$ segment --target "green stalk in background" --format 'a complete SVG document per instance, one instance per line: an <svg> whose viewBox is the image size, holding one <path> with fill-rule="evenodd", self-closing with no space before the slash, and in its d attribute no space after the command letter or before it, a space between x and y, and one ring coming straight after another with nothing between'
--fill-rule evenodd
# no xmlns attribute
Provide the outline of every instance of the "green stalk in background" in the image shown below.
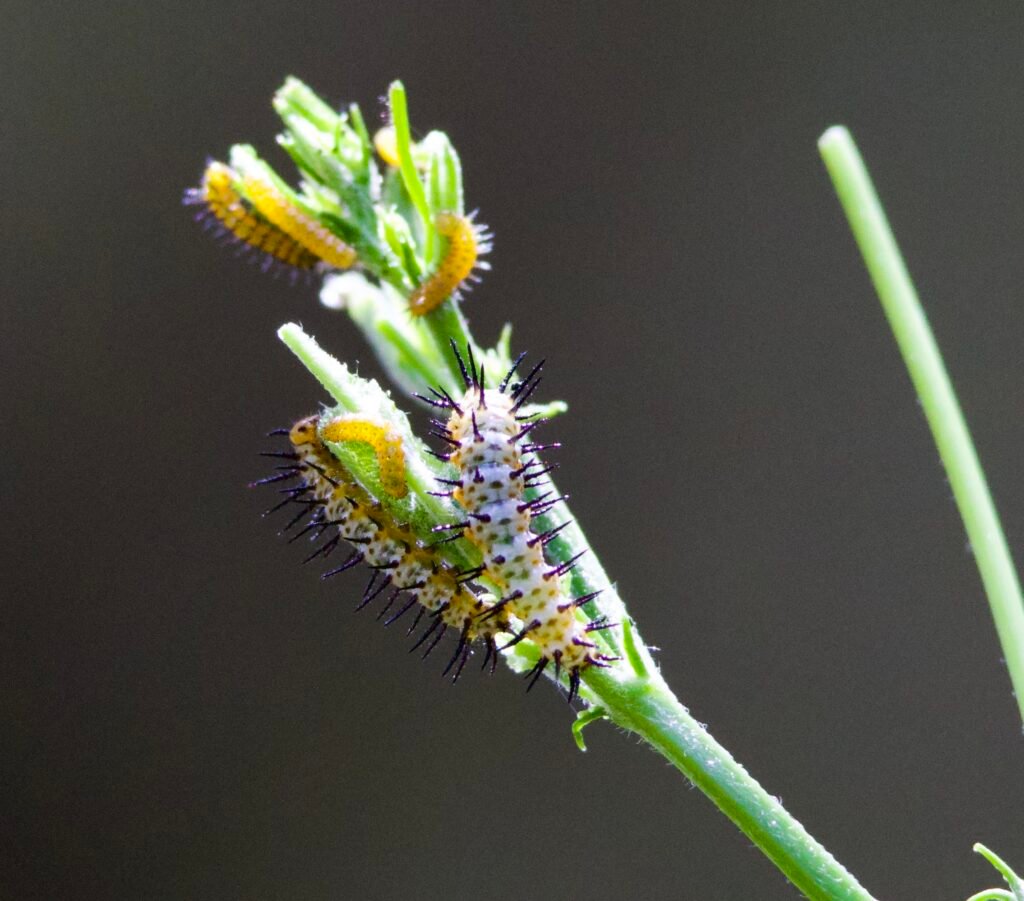
<svg viewBox="0 0 1024 901"><path fill-rule="evenodd" d="M875 189L855 143L846 127L834 126L819 138L819 148L923 407L968 534L986 592L1021 715L1024 721L1024 606L1020 585L989 489L959 405L933 335Z"/></svg>

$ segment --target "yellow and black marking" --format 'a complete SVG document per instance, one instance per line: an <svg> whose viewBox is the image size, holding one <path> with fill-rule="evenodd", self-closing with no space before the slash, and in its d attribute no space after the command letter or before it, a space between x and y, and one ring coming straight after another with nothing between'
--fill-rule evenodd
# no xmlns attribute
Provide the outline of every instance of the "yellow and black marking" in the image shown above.
<svg viewBox="0 0 1024 901"><path fill-rule="evenodd" d="M491 235L481 226L474 223L472 217L463 216L450 212L441 212L435 216L435 226L437 231L448 243L447 249L435 271L413 291L409 298L409 310L415 316L423 316L438 308L448 297L469 289L466 282L478 280L473 274L475 269L488 269L489 265L479 257L491 250Z"/></svg>
<svg viewBox="0 0 1024 901"><path fill-rule="evenodd" d="M424 546L409 529L394 520L387 509L373 499L331 453L322 436L326 428L317 417L307 417L290 428L271 433L288 435L289 451L268 453L285 461L277 473L253 485L284 485L284 500L267 512L298 506L302 508L285 527L284 532L303 525L291 540L309 536L313 542L326 538L303 562L329 556L342 542L354 547L348 559L322 576L328 578L365 562L373 572L357 609L362 609L390 588L390 595L377 615L388 626L418 605L418 612L408 634L426 617L429 623L412 648L425 646L424 658L435 648L450 628L458 634L458 644L444 672L458 679L477 641L485 647L484 666L490 661L492 672L497 660L496 636L509 630L509 613L493 604L491 596L476 594L466 583L475 573L460 573L440 556L436 547ZM397 603L404 592L404 603Z"/></svg>

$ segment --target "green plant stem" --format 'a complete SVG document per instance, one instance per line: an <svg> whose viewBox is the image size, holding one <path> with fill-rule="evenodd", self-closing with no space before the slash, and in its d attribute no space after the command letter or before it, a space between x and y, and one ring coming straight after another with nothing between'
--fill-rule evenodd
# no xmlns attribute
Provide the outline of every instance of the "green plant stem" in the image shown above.
<svg viewBox="0 0 1024 901"><path fill-rule="evenodd" d="M1024 715L1024 607L1020 585L983 472L935 340L869 174L849 131L840 125L827 130L819 140L819 148L919 396L959 508L985 588L1022 719Z"/></svg>
<svg viewBox="0 0 1024 901"><path fill-rule="evenodd" d="M611 721L643 738L676 767L752 840L807 898L822 901L868 901L873 897L790 814L687 712L652 665L646 676L624 677L616 669L587 674L586 683Z"/></svg>

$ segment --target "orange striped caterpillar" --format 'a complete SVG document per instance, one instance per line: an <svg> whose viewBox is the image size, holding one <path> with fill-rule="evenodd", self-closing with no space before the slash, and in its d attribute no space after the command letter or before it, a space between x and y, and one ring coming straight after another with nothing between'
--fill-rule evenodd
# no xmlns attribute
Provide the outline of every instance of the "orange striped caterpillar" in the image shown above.
<svg viewBox="0 0 1024 901"><path fill-rule="evenodd" d="M326 441L337 442L353 441L366 443L373 449L378 465L381 485L388 494L396 498L405 497L408 491L405 475L405 458L401 435L392 425L356 416L342 416L322 424L320 428L321 437Z"/></svg>
<svg viewBox="0 0 1024 901"><path fill-rule="evenodd" d="M417 604L421 607L408 633L412 633L426 614L432 622L413 646L413 650L428 642L424 658L435 648L450 627L459 634L458 646L443 673L454 670L453 681L458 679L477 639L485 645L484 666L490 660L492 672L497 660L496 635L509 629L508 615L471 590L465 582L475 574L460 573L438 555L436 548L423 546L409 530L396 522L386 509L366 493L324 444L323 432L327 429L316 416L300 420L294 426L271 433L288 435L290 451L266 454L287 460L277 473L253 485L299 481L297 486L284 488L285 499L266 513L294 504L303 508L285 527L284 532L306 520L305 525L291 540L311 533L314 541L329 533L329 539L305 558L305 562L329 555L343 540L356 548L341 565L323 574L325 579L365 562L374 570L357 610L363 608L390 587L392 591L377 619L383 619L404 591L410 598L383 623L388 626Z"/></svg>
<svg viewBox="0 0 1024 901"><path fill-rule="evenodd" d="M275 186L261 177L250 175L242 180L243 190L258 212L270 222L329 265L341 269L348 269L356 263L357 257L355 250L314 219L300 210Z"/></svg>
<svg viewBox="0 0 1024 901"><path fill-rule="evenodd" d="M187 190L183 201L187 204L203 204L206 208L196 217L201 219L209 215L236 239L264 255L263 269L268 269L277 262L298 270L310 270L318 264L319 258L301 243L253 211L235 187L239 180L237 173L225 164L212 160L204 172L200 187Z"/></svg>
<svg viewBox="0 0 1024 901"><path fill-rule="evenodd" d="M462 216L452 212L439 212L435 217L435 226L439 234L448 240L448 248L433 274L415 289L409 299L409 310L415 316L423 316L437 308L450 296L460 297L463 290L468 290L467 281L479 281L473 274L475 269L487 270L491 266L478 258L491 250L492 235L484 227L473 222L473 216Z"/></svg>
<svg viewBox="0 0 1024 901"><path fill-rule="evenodd" d="M533 519L544 514L564 498L545 495L527 499L526 494L554 467L544 466L534 454L544 446L523 442L539 421L518 413L540 383L541 362L525 378L510 385L522 355L496 389L486 389L483 368L477 369L471 348L467 347L469 369L453 344L466 389L459 399L439 390L431 404L450 413L446 422L435 421L439 435L450 447L445 457L458 469L458 477L450 481L452 497L466 513L465 521L442 529L458 529L483 555L483 575L501 590L502 596L492 610L508 610L523 626L505 648L529 637L541 654L528 676L531 688L550 663L554 664L555 679L566 673L570 702L579 692L581 673L589 666L607 667L615 658L602 655L588 634L613 626L603 616L587 625L576 618L576 610L596 596L596 592L575 598L568 597L562 577L574 567L582 553L557 566L546 563L543 548L568 522L537 535L530 530Z"/></svg>

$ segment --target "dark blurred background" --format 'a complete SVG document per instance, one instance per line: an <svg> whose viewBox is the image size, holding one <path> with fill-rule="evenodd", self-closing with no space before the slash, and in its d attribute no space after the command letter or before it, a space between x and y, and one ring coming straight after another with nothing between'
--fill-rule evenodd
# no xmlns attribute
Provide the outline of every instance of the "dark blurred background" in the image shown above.
<svg viewBox="0 0 1024 901"><path fill-rule="evenodd" d="M250 140L284 168L270 95L289 72L337 103L358 100L372 117L392 77L406 81L417 130L446 129L462 153L469 201L497 234L493 272L465 307L482 342L513 319L516 347L549 358L548 393L572 408L548 433L564 442L559 481L675 687L699 719L880 898L961 898L999 880L970 847L980 839L1024 869L1024 740L985 599L937 453L816 151L816 137L836 121L852 127L876 178L950 366L1019 562L1024 562L1020 345L1024 339L1024 13L1018 2L552 3L6 3L0 40L3 252L0 281L5 392L0 653L3 729L2 898L221 899L793 898L796 893L743 836L661 759L606 725L590 728L586 756L573 747L566 704L549 688L530 694L506 671L448 686L393 634L350 612L363 580L323 584L258 516L266 501L244 486L261 472L261 433L315 409L323 394L273 335L280 322L298 319L340 357L377 376L376 362L344 315L319 308L314 290L272 280L209 242L178 203L208 157Z"/></svg>

